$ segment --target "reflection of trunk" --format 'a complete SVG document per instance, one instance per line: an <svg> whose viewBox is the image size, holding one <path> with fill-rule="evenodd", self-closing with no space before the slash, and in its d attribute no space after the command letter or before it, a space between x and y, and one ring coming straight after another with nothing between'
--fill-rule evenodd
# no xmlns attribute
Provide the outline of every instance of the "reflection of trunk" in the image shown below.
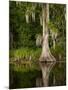
<svg viewBox="0 0 68 90"><path fill-rule="evenodd" d="M43 19L43 42L42 49L42 53L39 60L40 61L40 65L42 72L43 84L44 86L48 86L48 83L49 73L53 66L54 65L53 62L50 61L55 61L55 59L52 55L49 48L48 37L48 28L49 14L49 5L48 4L44 5L43 3L42 13ZM50 63L49 64L49 62L50 62Z"/></svg>
<svg viewBox="0 0 68 90"><path fill-rule="evenodd" d="M42 85L42 80L39 76L36 80L36 87L41 87Z"/></svg>
<svg viewBox="0 0 68 90"><path fill-rule="evenodd" d="M56 81L55 75L54 74L53 79L53 84L55 87Z"/></svg>
<svg viewBox="0 0 68 90"><path fill-rule="evenodd" d="M47 70L48 70L46 66L45 65L43 69L42 67L42 71L43 83L44 86L48 86L48 75Z"/></svg>
<svg viewBox="0 0 68 90"><path fill-rule="evenodd" d="M42 71L42 76L43 82L43 86L47 87L48 86L49 76L50 72L55 64L55 62L51 62L50 60L50 62L42 61L38 64L40 64L40 67ZM53 60L54 60L54 59L53 58Z"/></svg>

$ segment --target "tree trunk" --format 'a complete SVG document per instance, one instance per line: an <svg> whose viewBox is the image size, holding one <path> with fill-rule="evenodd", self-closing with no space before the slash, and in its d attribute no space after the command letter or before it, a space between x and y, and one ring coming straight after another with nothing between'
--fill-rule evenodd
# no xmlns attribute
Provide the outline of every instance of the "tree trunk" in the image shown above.
<svg viewBox="0 0 68 90"><path fill-rule="evenodd" d="M49 37L48 29L49 15L49 4L45 4L47 5L43 4L42 11L43 25L43 38L42 51L39 61L40 61L39 64L40 62L40 66L42 71L43 85L44 86L48 86L48 82L49 74L52 68L55 63L52 62L56 60L55 59L52 55L49 48L48 35Z"/></svg>
<svg viewBox="0 0 68 90"><path fill-rule="evenodd" d="M29 23L29 15L28 14L24 15L26 16L26 23Z"/></svg>
<svg viewBox="0 0 68 90"><path fill-rule="evenodd" d="M55 46L56 44L55 39L53 39L53 47L55 50Z"/></svg>
<svg viewBox="0 0 68 90"><path fill-rule="evenodd" d="M42 19L42 15L39 16L40 20L40 24L42 27L43 24Z"/></svg>
<svg viewBox="0 0 68 90"><path fill-rule="evenodd" d="M49 6L50 5L46 4L47 5L43 4L42 12L43 20L43 41L42 48L42 52L41 56L39 60L42 61L55 61L55 59L52 55L49 48L48 35L49 37L48 28L49 16L48 17L49 13Z"/></svg>
<svg viewBox="0 0 68 90"><path fill-rule="evenodd" d="M32 12L32 21L35 22L35 12Z"/></svg>
<svg viewBox="0 0 68 90"><path fill-rule="evenodd" d="M35 12L36 4L32 3L32 21L35 22Z"/></svg>
<svg viewBox="0 0 68 90"><path fill-rule="evenodd" d="M20 1L16 1L16 4L17 6L21 4L21 2Z"/></svg>
<svg viewBox="0 0 68 90"><path fill-rule="evenodd" d="M25 15L26 21L26 23L29 23L29 12L28 8Z"/></svg>

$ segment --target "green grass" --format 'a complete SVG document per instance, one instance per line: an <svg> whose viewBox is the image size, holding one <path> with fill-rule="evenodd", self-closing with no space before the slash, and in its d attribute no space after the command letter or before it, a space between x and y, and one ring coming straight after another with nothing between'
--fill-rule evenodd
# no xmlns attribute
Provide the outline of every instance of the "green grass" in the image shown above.
<svg viewBox="0 0 68 90"><path fill-rule="evenodd" d="M16 49L10 50L10 54L9 57L12 58L17 58L22 57L20 58L24 57L29 58L30 55L32 58L32 60L36 60L39 59L39 58L41 54L41 48L34 48L36 49L32 48L19 48L21 49Z"/></svg>

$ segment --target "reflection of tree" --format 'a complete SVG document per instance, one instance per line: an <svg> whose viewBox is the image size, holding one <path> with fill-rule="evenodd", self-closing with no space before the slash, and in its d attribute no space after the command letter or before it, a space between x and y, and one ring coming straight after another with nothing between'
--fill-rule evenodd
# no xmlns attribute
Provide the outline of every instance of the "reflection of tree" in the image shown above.
<svg viewBox="0 0 68 90"><path fill-rule="evenodd" d="M48 86L48 84L50 72L55 64L55 62L46 62L42 61L44 62L40 62L40 67L42 71L42 76L43 82L43 86Z"/></svg>

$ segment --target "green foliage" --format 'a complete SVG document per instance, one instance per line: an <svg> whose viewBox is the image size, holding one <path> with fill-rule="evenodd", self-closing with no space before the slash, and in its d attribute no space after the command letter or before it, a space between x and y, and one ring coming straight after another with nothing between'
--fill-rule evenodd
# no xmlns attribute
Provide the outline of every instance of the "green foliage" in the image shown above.
<svg viewBox="0 0 68 90"><path fill-rule="evenodd" d="M50 21L48 25L50 29L50 30L55 33L59 32L58 31L58 30L55 25L55 24L51 22Z"/></svg>
<svg viewBox="0 0 68 90"><path fill-rule="evenodd" d="M66 35L66 23L65 16L66 10L66 6L62 4L63 5L54 4L50 4L50 10L49 8L50 12L50 23L51 21L58 30L60 35L61 33L62 35L63 37L63 34Z"/></svg>
<svg viewBox="0 0 68 90"><path fill-rule="evenodd" d="M15 44L13 44L13 48L26 47L36 47L35 40L36 40L35 35L40 32L41 34L42 29L39 23L39 17L38 19L39 13L37 16L37 13L35 14L37 18L36 19L35 24L33 21L32 23L31 16L30 17L31 22L28 24L26 23L25 16L26 10L29 9L29 12L33 12L31 11L32 7L31 9L32 5L31 3L20 3L20 5L16 5L16 2L10 2L10 32L12 32L13 36L13 42L15 42Z"/></svg>
<svg viewBox="0 0 68 90"><path fill-rule="evenodd" d="M31 48L25 47L27 48L15 49L17 50L13 49L15 50L10 50L10 58L15 57L13 58L17 58L21 57L19 58L26 57L27 58L28 56L28 59L30 55L31 56L33 60L38 60L40 56L41 52L41 48L33 48L35 49Z"/></svg>

